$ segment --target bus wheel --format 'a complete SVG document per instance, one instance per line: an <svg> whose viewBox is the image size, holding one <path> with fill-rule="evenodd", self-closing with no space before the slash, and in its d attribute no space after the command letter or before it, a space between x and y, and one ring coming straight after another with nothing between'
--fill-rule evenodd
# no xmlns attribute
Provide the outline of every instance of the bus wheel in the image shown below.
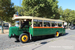
<svg viewBox="0 0 75 50"><path fill-rule="evenodd" d="M19 41L23 43L25 43L29 41L29 35L25 33L21 34L19 37Z"/></svg>
<svg viewBox="0 0 75 50"><path fill-rule="evenodd" d="M59 37L59 32L56 32L55 37Z"/></svg>

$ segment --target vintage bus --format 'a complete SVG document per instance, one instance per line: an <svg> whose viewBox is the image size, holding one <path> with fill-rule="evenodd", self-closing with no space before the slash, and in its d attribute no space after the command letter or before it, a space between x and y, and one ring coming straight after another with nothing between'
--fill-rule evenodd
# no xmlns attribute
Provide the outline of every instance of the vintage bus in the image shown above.
<svg viewBox="0 0 75 50"><path fill-rule="evenodd" d="M19 23L19 27L16 26L12 27L9 28L9 36L10 38L13 37L20 41L20 42L25 43L29 41L30 40L32 40L32 37L36 37L48 35L54 35L55 37L59 37L59 35L61 35L65 34L65 29L63 28L63 24L65 21L53 19L43 18L38 17L26 16L16 16L18 17L13 17L13 20L18 21L19 21L18 25Z"/></svg>

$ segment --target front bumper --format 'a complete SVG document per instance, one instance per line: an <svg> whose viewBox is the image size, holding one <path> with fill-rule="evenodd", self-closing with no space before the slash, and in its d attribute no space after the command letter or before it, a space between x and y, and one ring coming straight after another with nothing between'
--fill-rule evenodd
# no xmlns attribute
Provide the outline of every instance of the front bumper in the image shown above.
<svg viewBox="0 0 75 50"><path fill-rule="evenodd" d="M18 38L20 36L18 36L14 34L14 35L9 36L8 34L9 39L10 38Z"/></svg>

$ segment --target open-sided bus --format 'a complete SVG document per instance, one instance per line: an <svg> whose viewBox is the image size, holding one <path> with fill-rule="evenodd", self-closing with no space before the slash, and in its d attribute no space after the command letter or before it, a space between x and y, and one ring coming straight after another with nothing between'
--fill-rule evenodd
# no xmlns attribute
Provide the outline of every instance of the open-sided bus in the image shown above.
<svg viewBox="0 0 75 50"><path fill-rule="evenodd" d="M43 18L38 17L26 16L20 16L16 17L13 17L13 20L18 21L20 22L18 22L19 26L10 27L9 30L9 35L10 39L12 37L14 37L18 40L23 43L28 42L30 40L32 40L32 37L36 37L37 35L37 37L47 35L54 35L55 37L59 37L59 34L63 35L64 33L65 35L65 29L62 27L64 22L65 22L65 21L53 19Z"/></svg>

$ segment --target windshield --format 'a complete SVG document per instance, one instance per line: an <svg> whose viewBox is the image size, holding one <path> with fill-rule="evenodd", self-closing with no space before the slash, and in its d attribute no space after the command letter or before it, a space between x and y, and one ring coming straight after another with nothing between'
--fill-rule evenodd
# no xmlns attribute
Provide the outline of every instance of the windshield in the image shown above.
<svg viewBox="0 0 75 50"><path fill-rule="evenodd" d="M15 24L16 27L19 27L19 21L16 21Z"/></svg>
<svg viewBox="0 0 75 50"><path fill-rule="evenodd" d="M29 22L32 22L29 20L19 20L21 21L16 21L15 24L16 27L21 27L22 28L27 26L28 28L29 26Z"/></svg>

